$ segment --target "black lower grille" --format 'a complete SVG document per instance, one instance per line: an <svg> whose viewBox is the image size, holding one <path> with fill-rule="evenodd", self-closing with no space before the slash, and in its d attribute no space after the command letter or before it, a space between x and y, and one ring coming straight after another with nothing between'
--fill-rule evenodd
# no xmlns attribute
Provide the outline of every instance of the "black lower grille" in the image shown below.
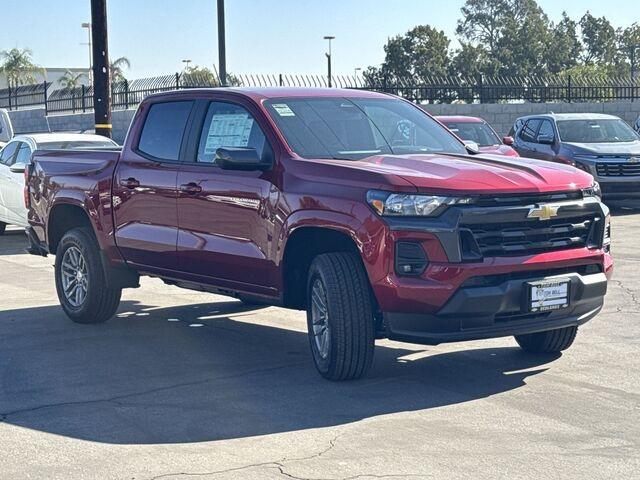
<svg viewBox="0 0 640 480"><path fill-rule="evenodd" d="M640 163L630 163L597 163L596 168L598 176L640 176Z"/></svg>
<svg viewBox="0 0 640 480"><path fill-rule="evenodd" d="M477 243L481 253L485 257L526 255L564 249L584 247L588 245L591 232L597 219L592 215L576 217L545 220L529 219L518 222L485 223L480 225L473 225L468 227Z"/></svg>

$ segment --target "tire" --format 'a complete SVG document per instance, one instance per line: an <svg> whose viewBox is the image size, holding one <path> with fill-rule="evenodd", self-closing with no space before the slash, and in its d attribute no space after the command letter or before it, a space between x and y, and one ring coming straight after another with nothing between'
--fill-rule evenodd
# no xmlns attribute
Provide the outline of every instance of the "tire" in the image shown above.
<svg viewBox="0 0 640 480"><path fill-rule="evenodd" d="M7 224L3 222L0 222L0 236L4 235L6 228Z"/></svg>
<svg viewBox="0 0 640 480"><path fill-rule="evenodd" d="M372 363L374 351L374 314L372 294L366 273L358 255L345 252L338 252L318 255L313 261L309 270L307 286L307 317L308 335L313 358L316 368L323 377L330 380L348 380L360 378L367 372ZM322 309L317 306L322 305L326 314L322 316Z"/></svg>
<svg viewBox="0 0 640 480"><path fill-rule="evenodd" d="M104 270L100 256L98 244L92 231L88 228L75 228L66 233L59 243L56 253L55 270L56 289L60 303L67 316L76 323L87 324L103 323L114 315L119 305L122 290L108 287ZM78 294L78 289L72 288L79 282L83 285L84 295ZM68 281L74 277L74 271L76 276L75 283ZM69 295L65 294L65 285L69 291ZM81 274L77 276L78 269Z"/></svg>
<svg viewBox="0 0 640 480"><path fill-rule="evenodd" d="M521 348L526 351L532 353L556 353L568 349L572 344L576 336L578 330L577 326L563 328L535 333L515 336L515 339Z"/></svg>

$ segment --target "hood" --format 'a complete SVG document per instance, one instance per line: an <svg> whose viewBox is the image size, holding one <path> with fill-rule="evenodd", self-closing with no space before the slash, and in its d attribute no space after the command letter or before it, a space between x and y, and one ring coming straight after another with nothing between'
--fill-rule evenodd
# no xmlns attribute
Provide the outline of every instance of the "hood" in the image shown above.
<svg viewBox="0 0 640 480"><path fill-rule="evenodd" d="M614 143L616 142L600 143L587 143L563 142L563 145L570 147L578 154L582 153L596 155L640 155L640 141L633 141L635 142Z"/></svg>
<svg viewBox="0 0 640 480"><path fill-rule="evenodd" d="M518 157L508 157L488 154L468 155L431 154L431 155L374 156L357 162L340 162L342 165L384 174L398 176L414 185L420 191L435 193L529 193L559 191L570 191L591 186L594 178L587 173L567 165Z"/></svg>
<svg viewBox="0 0 640 480"><path fill-rule="evenodd" d="M507 145L501 144L499 145L495 145L489 146L479 147L480 152L484 153L500 155L518 157L519 155L513 148Z"/></svg>

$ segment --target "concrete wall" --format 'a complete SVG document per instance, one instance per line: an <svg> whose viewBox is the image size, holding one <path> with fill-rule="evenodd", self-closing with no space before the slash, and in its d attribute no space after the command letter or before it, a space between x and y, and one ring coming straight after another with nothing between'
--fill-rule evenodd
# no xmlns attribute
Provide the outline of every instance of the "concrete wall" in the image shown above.
<svg viewBox="0 0 640 480"><path fill-rule="evenodd" d="M534 103L512 104L451 104L423 105L424 109L433 115L465 115L481 117L491 124L500 135L506 135L517 118L526 115L548 113L602 113L616 115L632 125L640 114L640 101L633 102L626 101L622 102L594 103L546 103L538 104Z"/></svg>
<svg viewBox="0 0 640 480"><path fill-rule="evenodd" d="M56 132L92 130L94 127L94 116L93 112L70 114L53 115L45 116L44 107L24 110L10 111L9 114L16 134L25 133L30 133L45 132L49 131ZM136 110L131 109L129 110L116 110L112 112L113 139L120 144L124 141L129 125Z"/></svg>

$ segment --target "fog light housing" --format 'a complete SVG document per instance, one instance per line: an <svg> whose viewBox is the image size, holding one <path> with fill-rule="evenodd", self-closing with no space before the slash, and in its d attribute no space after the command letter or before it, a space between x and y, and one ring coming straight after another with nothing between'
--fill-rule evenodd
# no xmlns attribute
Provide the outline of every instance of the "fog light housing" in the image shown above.
<svg viewBox="0 0 640 480"><path fill-rule="evenodd" d="M401 241L396 243L395 248L395 270L398 275L405 276L419 276L424 272L428 264L428 260L425 252L421 244L417 242Z"/></svg>

